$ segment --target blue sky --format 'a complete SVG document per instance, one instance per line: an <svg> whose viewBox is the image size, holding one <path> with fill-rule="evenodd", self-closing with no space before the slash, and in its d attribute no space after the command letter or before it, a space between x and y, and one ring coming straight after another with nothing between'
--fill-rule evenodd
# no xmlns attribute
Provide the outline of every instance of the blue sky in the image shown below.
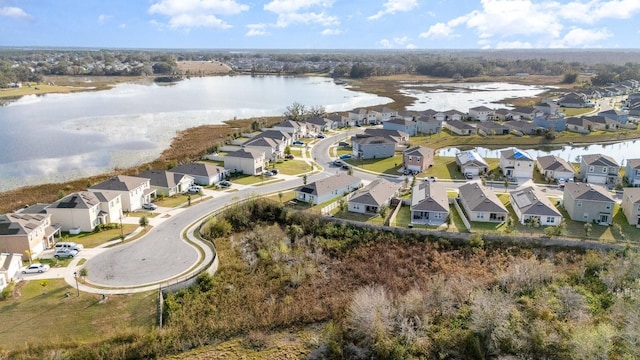
<svg viewBox="0 0 640 360"><path fill-rule="evenodd" d="M638 48L640 31L640 0L359 0L274 0L262 1L240 0L0 0L0 46L44 46L146 48L278 48L309 49L490 49L513 48Z"/></svg>

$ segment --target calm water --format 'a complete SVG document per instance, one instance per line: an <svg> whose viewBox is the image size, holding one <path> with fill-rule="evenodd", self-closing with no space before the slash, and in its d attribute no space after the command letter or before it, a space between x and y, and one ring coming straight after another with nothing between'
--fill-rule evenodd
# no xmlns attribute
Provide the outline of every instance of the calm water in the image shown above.
<svg viewBox="0 0 640 360"><path fill-rule="evenodd" d="M69 94L51 94L44 96L27 96L0 108L0 124L3 130L0 134L0 191L33 184L63 181L110 171L116 167L125 168L155 159L170 143L172 138L181 130L205 124L218 124L227 119L281 115L294 101L309 106L323 105L328 112L344 111L363 106L369 106L390 103L391 99L352 91L325 78L308 78L228 76L218 77L193 78L171 85L158 85L122 84L106 91Z"/></svg>
<svg viewBox="0 0 640 360"><path fill-rule="evenodd" d="M537 148L520 148L535 158L546 155L556 155L570 162L579 162L579 156L590 154L605 154L610 156L616 160L622 166L626 165L626 160L631 158L640 158L640 141L636 140L631 140L618 143L601 145L595 144L584 146L570 146ZM499 149L495 150L477 146L476 151L482 156L488 158L500 158L500 151L506 149ZM439 156L454 156L461 149L452 147L438 150Z"/></svg>
<svg viewBox="0 0 640 360"><path fill-rule="evenodd" d="M408 107L408 110L420 111L430 109L441 111L453 109L466 113L469 108L485 105L490 108L503 108L507 106L494 102L510 98L519 97L529 97L537 95L549 89L541 86L534 86L503 83L449 83L445 84L404 84L401 93L418 99L412 105ZM433 89L428 91L424 89Z"/></svg>

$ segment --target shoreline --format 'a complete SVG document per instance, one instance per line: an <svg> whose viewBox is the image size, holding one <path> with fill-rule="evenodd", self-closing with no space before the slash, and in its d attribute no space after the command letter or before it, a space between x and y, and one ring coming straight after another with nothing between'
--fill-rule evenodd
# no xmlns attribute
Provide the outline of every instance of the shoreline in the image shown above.
<svg viewBox="0 0 640 360"><path fill-rule="evenodd" d="M173 137L168 148L164 149L158 158L140 165L124 169L116 169L110 172L63 182L24 186L6 191L0 192L0 196L4 200L0 208L0 213L7 213L31 204L54 201L67 194L78 191L84 190L91 185L120 174L133 175L151 168L164 169L174 166L180 163L196 159L213 146L224 143L230 135L236 132L251 129L251 123L256 120L264 120L264 126L269 126L280 121L282 116L266 117L227 120L218 125L205 125L189 128L181 131ZM375 77L364 79L346 80L353 90L390 98L393 102L385 105L399 110L404 109L417 99L400 93L398 89L403 82L419 81L423 82L430 81L443 83L452 81L448 79L441 79L406 74L406 76L397 76ZM640 138L640 133L633 137L614 140L601 140L574 142L575 146L621 142ZM534 146L567 146L569 141L553 141L551 142L539 143ZM466 143L470 145L467 139L462 138L447 146L461 145ZM484 78L485 82L506 81L501 78L491 79ZM146 78L137 77L130 82L137 82ZM477 82L481 79L466 79L466 82ZM109 86L114 86L124 81L117 81ZM230 75L228 74L217 74L208 76ZM94 89L80 91L100 91Z"/></svg>

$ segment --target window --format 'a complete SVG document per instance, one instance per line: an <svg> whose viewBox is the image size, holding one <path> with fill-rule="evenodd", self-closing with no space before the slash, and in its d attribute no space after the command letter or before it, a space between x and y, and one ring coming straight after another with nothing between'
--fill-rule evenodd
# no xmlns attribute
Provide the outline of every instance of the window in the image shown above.
<svg viewBox="0 0 640 360"><path fill-rule="evenodd" d="M577 201L576 204L577 207L581 207L582 205L582 201Z"/></svg>
<svg viewBox="0 0 640 360"><path fill-rule="evenodd" d="M409 161L412 161L413 160L411 155L408 156Z"/></svg>
<svg viewBox="0 0 640 360"><path fill-rule="evenodd" d="M594 172L595 171L595 167L594 166L590 166L589 168L589 172Z"/></svg>
<svg viewBox="0 0 640 360"><path fill-rule="evenodd" d="M552 217L550 217L550 216L546 218L546 223L552 223L556 222L553 220L556 218Z"/></svg>
<svg viewBox="0 0 640 360"><path fill-rule="evenodd" d="M603 167L603 171L602 172L606 174L607 172L607 167Z"/></svg>
<svg viewBox="0 0 640 360"><path fill-rule="evenodd" d="M609 210L613 207L612 206L609 202L608 205L607 203L605 207L608 211Z"/></svg>
<svg viewBox="0 0 640 360"><path fill-rule="evenodd" d="M584 213L583 216L584 219L588 219L589 215L588 213Z"/></svg>
<svg viewBox="0 0 640 360"><path fill-rule="evenodd" d="M484 213L479 212L478 214L477 212L477 218L480 219L484 219Z"/></svg>

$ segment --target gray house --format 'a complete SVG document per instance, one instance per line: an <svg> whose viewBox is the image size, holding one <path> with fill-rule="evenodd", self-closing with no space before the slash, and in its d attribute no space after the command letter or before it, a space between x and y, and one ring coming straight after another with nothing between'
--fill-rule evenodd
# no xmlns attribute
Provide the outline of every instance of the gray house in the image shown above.
<svg viewBox="0 0 640 360"><path fill-rule="evenodd" d="M621 207L629 224L640 228L640 188L623 188L623 196L621 204Z"/></svg>
<svg viewBox="0 0 640 360"><path fill-rule="evenodd" d="M481 222L503 222L507 217L508 211L493 191L486 188L481 184L477 182L472 182L464 185L459 188L459 202L463 209L467 217L470 221Z"/></svg>
<svg viewBox="0 0 640 360"><path fill-rule="evenodd" d="M449 215L449 203L445 186L440 183L425 181L413 187L411 205L411 224L422 224L438 226L444 223Z"/></svg>
<svg viewBox="0 0 640 360"><path fill-rule="evenodd" d="M563 159L555 155L546 155L546 156L537 157L536 166L542 175L547 179L564 179L566 180L575 178L575 171L573 167L570 163Z"/></svg>
<svg viewBox="0 0 640 360"><path fill-rule="evenodd" d="M564 190L563 199L563 204L571 219L575 221L586 222L592 222L604 225L610 225L613 220L613 213L615 201L609 192L599 185L583 183L567 183Z"/></svg>
<svg viewBox="0 0 640 360"><path fill-rule="evenodd" d="M341 197L360 188L361 183L360 179L345 173L341 173L336 175L322 179L312 183L303 186L294 191L295 195L295 199L316 205Z"/></svg>
<svg viewBox="0 0 640 360"><path fill-rule="evenodd" d="M456 154L456 163L463 174L470 174L474 176L487 172L489 166L487 162L475 151L470 150L468 151L463 151Z"/></svg>
<svg viewBox="0 0 640 360"><path fill-rule="evenodd" d="M217 166L205 163L190 162L176 166L170 170L173 173L191 176L193 183L205 186L208 186L223 180L229 175L229 171L222 167ZM180 192L186 191L187 187L182 186ZM182 180L182 184L184 184L184 180Z"/></svg>
<svg viewBox="0 0 640 360"><path fill-rule="evenodd" d="M624 178L628 186L635 187L640 187L640 159L628 159L625 167L625 171Z"/></svg>
<svg viewBox="0 0 640 360"><path fill-rule="evenodd" d="M356 134L355 136L351 137L352 153L355 158L364 159L376 159L393 157L395 153L396 143L391 139L380 136L372 136L364 134Z"/></svg>
<svg viewBox="0 0 640 360"><path fill-rule="evenodd" d="M442 122L431 117L422 115L416 119L416 128L417 132L424 134L436 134L440 132L442 128Z"/></svg>
<svg viewBox="0 0 640 360"><path fill-rule="evenodd" d="M413 121L406 120L402 118L393 118L383 123L383 129L392 130L396 130L404 132L411 136L415 136L417 128L417 123Z"/></svg>
<svg viewBox="0 0 640 360"><path fill-rule="evenodd" d="M545 195L540 191L538 187L533 184L533 181L529 180L519 188L510 193L511 205L518 218L520 223L524 225L532 221L536 220L540 226L555 226L560 224L562 220L562 215Z"/></svg>
<svg viewBox="0 0 640 360"><path fill-rule="evenodd" d="M580 171L580 177L583 181L594 184L609 185L614 185L618 183L620 166L612 157L602 154L589 154L581 156Z"/></svg>
<svg viewBox="0 0 640 360"><path fill-rule="evenodd" d="M379 213L382 206L388 206L392 198L397 195L400 185L383 179L377 179L355 193L348 202L348 211L351 212L366 214L375 214Z"/></svg>
<svg viewBox="0 0 640 360"><path fill-rule="evenodd" d="M136 175L139 177L149 179L151 188L156 190L156 194L166 196L171 196L185 192L194 183L194 179L192 176L180 173L171 172L163 170L150 170Z"/></svg>

